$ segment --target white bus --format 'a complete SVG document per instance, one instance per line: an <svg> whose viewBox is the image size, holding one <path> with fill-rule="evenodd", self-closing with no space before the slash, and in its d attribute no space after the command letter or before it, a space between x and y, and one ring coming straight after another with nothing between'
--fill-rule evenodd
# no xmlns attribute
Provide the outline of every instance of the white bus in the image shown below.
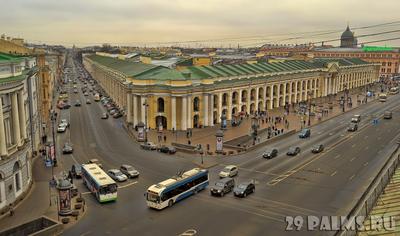
<svg viewBox="0 0 400 236"><path fill-rule="evenodd" d="M388 92L392 95L400 93L399 92L399 88L397 87L393 87L389 89L391 90Z"/></svg>
<svg viewBox="0 0 400 236"><path fill-rule="evenodd" d="M115 181L109 176L96 164L82 164L82 178L84 183L92 194L93 194L100 203L114 201L117 199L117 185Z"/></svg>
<svg viewBox="0 0 400 236"><path fill-rule="evenodd" d="M385 93L381 93L380 95L379 93L379 101L382 102L386 102L387 98L387 95Z"/></svg>
<svg viewBox="0 0 400 236"><path fill-rule="evenodd" d="M147 204L148 206L159 210L172 205L177 202L198 192L206 188L209 183L208 170L197 168L184 172L182 175L176 177L176 176L149 187L146 194L145 193Z"/></svg>

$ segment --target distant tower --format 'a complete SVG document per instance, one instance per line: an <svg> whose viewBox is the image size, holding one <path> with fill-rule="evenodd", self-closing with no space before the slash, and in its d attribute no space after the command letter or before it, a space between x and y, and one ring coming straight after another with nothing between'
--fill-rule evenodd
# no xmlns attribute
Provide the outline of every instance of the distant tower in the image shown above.
<svg viewBox="0 0 400 236"><path fill-rule="evenodd" d="M340 47L345 48L353 48L357 47L357 39L354 35L354 34L350 29L348 24L347 27L345 31L343 32L341 36L341 40Z"/></svg>

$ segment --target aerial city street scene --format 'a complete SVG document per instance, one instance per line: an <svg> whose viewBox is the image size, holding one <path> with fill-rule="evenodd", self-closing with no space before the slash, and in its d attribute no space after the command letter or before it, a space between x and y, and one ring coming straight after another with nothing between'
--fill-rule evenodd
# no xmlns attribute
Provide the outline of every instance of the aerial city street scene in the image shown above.
<svg viewBox="0 0 400 236"><path fill-rule="evenodd" d="M236 0L232 1L160 0L67 0L0 0L0 236L49 235L86 236L110 235L179 236L253 236L318 235L341 236L400 235L400 38L399 1L339 0L333 2L309 0Z"/></svg>

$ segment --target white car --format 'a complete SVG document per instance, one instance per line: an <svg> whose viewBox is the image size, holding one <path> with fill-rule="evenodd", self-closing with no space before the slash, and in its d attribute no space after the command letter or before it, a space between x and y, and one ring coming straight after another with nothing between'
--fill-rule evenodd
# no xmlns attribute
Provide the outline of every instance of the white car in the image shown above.
<svg viewBox="0 0 400 236"><path fill-rule="evenodd" d="M237 175L238 173L238 167L234 165L230 165L226 166L221 172L220 170L219 177L222 178L229 177L233 177Z"/></svg>
<svg viewBox="0 0 400 236"><path fill-rule="evenodd" d="M63 124L67 126L68 129L69 126L69 122L65 119L61 119L60 124Z"/></svg>
<svg viewBox="0 0 400 236"><path fill-rule="evenodd" d="M67 125L63 123L62 123L58 125L57 132L61 133L66 131Z"/></svg>
<svg viewBox="0 0 400 236"><path fill-rule="evenodd" d="M116 181L121 182L125 181L129 178L119 170L117 169L112 169L107 172L110 177Z"/></svg>

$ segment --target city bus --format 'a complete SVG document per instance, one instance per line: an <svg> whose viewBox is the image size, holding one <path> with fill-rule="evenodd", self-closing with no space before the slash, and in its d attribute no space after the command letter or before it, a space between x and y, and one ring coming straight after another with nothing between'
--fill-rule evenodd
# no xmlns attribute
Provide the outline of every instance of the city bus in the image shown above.
<svg viewBox="0 0 400 236"><path fill-rule="evenodd" d="M379 101L382 102L386 102L387 98L387 95L385 93L381 93L380 95L379 93Z"/></svg>
<svg viewBox="0 0 400 236"><path fill-rule="evenodd" d="M154 185L150 186L145 194L146 199L148 207L154 208L160 210L168 206L171 206L175 203L200 191L204 189L208 186L209 182L208 170L197 168L193 169L185 172L179 176L175 176L171 178Z"/></svg>
<svg viewBox="0 0 400 236"><path fill-rule="evenodd" d="M389 89L391 90L388 92L392 95L400 93L399 92L399 88L397 87L393 87Z"/></svg>
<svg viewBox="0 0 400 236"><path fill-rule="evenodd" d="M109 176L96 164L82 164L82 176L83 182L89 190L96 198L100 203L115 201L117 198L117 185L115 181Z"/></svg>

